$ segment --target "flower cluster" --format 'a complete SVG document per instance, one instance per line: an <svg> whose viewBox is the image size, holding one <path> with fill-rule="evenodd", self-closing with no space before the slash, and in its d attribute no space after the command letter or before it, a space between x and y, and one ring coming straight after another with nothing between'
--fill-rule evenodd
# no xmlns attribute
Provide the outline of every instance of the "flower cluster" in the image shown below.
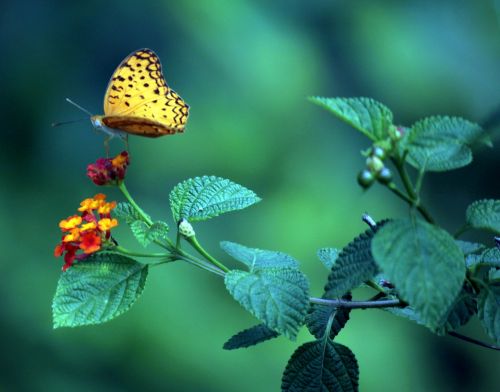
<svg viewBox="0 0 500 392"><path fill-rule="evenodd" d="M106 202L106 196L103 194L97 194L92 198L88 198L82 201L78 210L81 215L73 215L60 221L59 226L63 232L62 241L56 247L53 254L57 257L64 255L64 263L63 272L73 265L75 260L83 260L91 254L99 251L106 242L110 241L111 235L111 229L118 225L118 221L111 217L111 212L116 206L116 202Z"/></svg>
<svg viewBox="0 0 500 392"><path fill-rule="evenodd" d="M127 167L129 163L129 157L128 152L124 151L113 158L100 158L94 163L87 165L87 176L97 185L117 185L124 179Z"/></svg>

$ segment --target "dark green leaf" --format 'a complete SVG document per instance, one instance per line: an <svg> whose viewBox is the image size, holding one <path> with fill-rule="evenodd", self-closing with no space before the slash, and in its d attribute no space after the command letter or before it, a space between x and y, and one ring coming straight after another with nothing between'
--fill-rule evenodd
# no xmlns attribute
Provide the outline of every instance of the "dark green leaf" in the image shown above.
<svg viewBox="0 0 500 392"><path fill-rule="evenodd" d="M472 152L469 146L482 139L481 138L485 133L479 125L457 117L434 116L422 120L413 125L405 141L406 147L409 151L408 162L421 171L422 167L427 171L444 171L456 169L464 166L468 164L472 161Z"/></svg>
<svg viewBox="0 0 500 392"><path fill-rule="evenodd" d="M338 258L340 254L341 251L335 248L320 248L317 253L318 257L325 267L330 271L332 267Z"/></svg>
<svg viewBox="0 0 500 392"><path fill-rule="evenodd" d="M332 324L329 337L333 339L346 324L349 318L350 309L342 308L336 308L328 306L316 304L311 304L305 322L310 333L318 339L324 337L326 327L328 323L330 316L334 313L333 323ZM347 300L352 300L352 296L350 293L341 298Z"/></svg>
<svg viewBox="0 0 500 392"><path fill-rule="evenodd" d="M226 350L230 350L242 348L246 348L279 336L279 334L262 323L252 327L244 330L231 337L224 345L223 348Z"/></svg>
<svg viewBox="0 0 500 392"><path fill-rule="evenodd" d="M360 97L362 98L336 98L310 97L310 101L325 108L331 112L338 118L361 132L370 139L374 141L382 140L388 136L388 129L392 126L393 118L392 112L384 105L370 98Z"/></svg>
<svg viewBox="0 0 500 392"><path fill-rule="evenodd" d="M460 240L456 240L457 245L459 246L461 250L464 255L467 255L479 252L485 249L486 248L483 244L479 243L464 241Z"/></svg>
<svg viewBox="0 0 500 392"><path fill-rule="evenodd" d="M490 199L488 200L482 200L476 201L469 206L466 211L466 220L467 224L474 228L488 230L496 233L500 233L500 200L494 200Z"/></svg>
<svg viewBox="0 0 500 392"><path fill-rule="evenodd" d="M226 287L231 294L240 304L268 327L294 340L299 329L303 323L309 302L309 286L306 278L299 270L288 268L266 268L257 270L252 273L238 270L232 270L225 275L225 281Z"/></svg>
<svg viewBox="0 0 500 392"><path fill-rule="evenodd" d="M500 284L490 284L480 292L478 300L478 315L488 335L498 344L500 344Z"/></svg>
<svg viewBox="0 0 500 392"><path fill-rule="evenodd" d="M443 318L462 288L465 277L465 264L463 254L451 235L442 229L418 219L391 221L379 230L372 242L372 248L375 259L389 279L396 287L402 298L412 306L423 322L432 329L438 328Z"/></svg>
<svg viewBox="0 0 500 392"><path fill-rule="evenodd" d="M481 253L479 255L475 254L467 256L466 261L466 265L468 269L479 264L497 267L500 267L500 249L496 248L489 248L485 250Z"/></svg>
<svg viewBox="0 0 500 392"><path fill-rule="evenodd" d="M223 250L235 259L247 265L251 271L268 268L298 268L298 262L293 257L281 252L251 248L235 243L227 241L223 241L219 244Z"/></svg>
<svg viewBox="0 0 500 392"><path fill-rule="evenodd" d="M230 211L240 210L258 202L261 200L254 192L227 179L213 176L204 176L189 179L177 185L170 193L170 204L175 222L183 218L191 222L205 220Z"/></svg>
<svg viewBox="0 0 500 392"><path fill-rule="evenodd" d="M281 388L283 392L325 392L329 391L338 392L354 392L358 390L359 369L355 356L348 347L326 340L328 341L317 341L305 343L296 350L290 359L287 365L283 375Z"/></svg>
<svg viewBox="0 0 500 392"><path fill-rule="evenodd" d="M72 327L102 323L110 320L120 315L129 309L143 291L148 271L148 267L122 255L106 253L98 253L76 264L61 274L53 301L53 322L54 328L65 327Z"/></svg>

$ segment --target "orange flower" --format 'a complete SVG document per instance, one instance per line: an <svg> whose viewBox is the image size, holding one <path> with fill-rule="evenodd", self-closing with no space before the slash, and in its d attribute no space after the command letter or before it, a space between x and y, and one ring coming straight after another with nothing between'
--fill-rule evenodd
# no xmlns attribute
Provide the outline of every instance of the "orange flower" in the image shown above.
<svg viewBox="0 0 500 392"><path fill-rule="evenodd" d="M82 222L82 218L81 216L73 215L64 220L60 220L59 227L64 231L69 231L73 229L78 226Z"/></svg>
<svg viewBox="0 0 500 392"><path fill-rule="evenodd" d="M80 249L82 249L86 254L90 254L96 252L100 249L101 245L101 238L96 232L92 231L90 232L84 233L81 237L81 241L79 245Z"/></svg>
<svg viewBox="0 0 500 392"><path fill-rule="evenodd" d="M127 167L129 163L129 157L127 152L124 151L113 158L100 158L94 163L87 165L87 176L97 185L117 185L122 182L125 176Z"/></svg>
<svg viewBox="0 0 500 392"><path fill-rule="evenodd" d="M104 218L100 220L99 219L98 226L101 231L107 231L111 230L111 228L115 227L118 225L118 221L117 220L113 218L113 219L108 218Z"/></svg>

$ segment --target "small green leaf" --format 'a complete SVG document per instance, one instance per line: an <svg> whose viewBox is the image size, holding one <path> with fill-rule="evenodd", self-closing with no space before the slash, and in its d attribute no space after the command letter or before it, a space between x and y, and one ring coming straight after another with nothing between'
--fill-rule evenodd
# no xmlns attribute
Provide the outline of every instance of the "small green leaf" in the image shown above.
<svg viewBox="0 0 500 392"><path fill-rule="evenodd" d="M143 220L140 214L134 209L132 205L126 202L120 202L113 211L114 216L116 216L118 220L124 220L128 225L138 220Z"/></svg>
<svg viewBox="0 0 500 392"><path fill-rule="evenodd" d="M482 323L488 335L498 344L500 344L500 284L491 284L480 292L478 300L478 316Z"/></svg>
<svg viewBox="0 0 500 392"><path fill-rule="evenodd" d="M402 298L408 302L415 310L423 322L433 330L439 327L449 308L461 290L465 277L465 264L463 254L451 235L442 229L419 219L392 220L378 231L372 242L372 250L376 261L383 270L390 282L395 285Z"/></svg>
<svg viewBox="0 0 500 392"><path fill-rule="evenodd" d="M248 266L251 271L268 268L291 268L298 269L298 262L293 257L281 252L251 248L235 243L227 241L223 241L219 244L223 250L235 259Z"/></svg>
<svg viewBox="0 0 500 392"><path fill-rule="evenodd" d="M485 250L479 255L475 254L468 255L466 258L466 265L468 269L479 264L487 265L500 268L500 249L496 248L489 248Z"/></svg>
<svg viewBox="0 0 500 392"><path fill-rule="evenodd" d="M143 221L142 220L138 220L131 223L130 222L130 227L132 232L137 240L142 246L146 247L150 242L147 237L147 232L148 234L149 229L148 225Z"/></svg>
<svg viewBox="0 0 500 392"><path fill-rule="evenodd" d="M332 266L325 289L325 298L336 298L340 297L358 286L362 283L372 278L377 273L378 268L373 258L371 248L371 242L375 232L381 228L387 221L384 221L377 224L375 229L369 229L356 238L343 249L338 258Z"/></svg>
<svg viewBox="0 0 500 392"><path fill-rule="evenodd" d="M386 106L370 98L360 97L362 98L336 98L310 97L309 100L314 103L325 108L330 111L338 118L361 132L370 139L374 141L385 139L388 135L388 131L393 122L393 114Z"/></svg>
<svg viewBox="0 0 500 392"><path fill-rule="evenodd" d="M310 333L318 339L324 338L325 330L330 317L334 312L334 317L329 336L331 340L337 335L346 324L349 318L350 309L338 308L317 304L311 304L305 322ZM352 300L352 296L350 293L341 298L347 300Z"/></svg>
<svg viewBox="0 0 500 392"><path fill-rule="evenodd" d="M231 337L228 341L224 344L223 349L230 350L249 347L279 336L279 333L269 328L263 324L260 324L244 330Z"/></svg>
<svg viewBox="0 0 500 392"><path fill-rule="evenodd" d="M491 283L496 284L500 284L500 269L495 268L491 268L488 273L488 282Z"/></svg>
<svg viewBox="0 0 500 392"><path fill-rule="evenodd" d="M177 223L182 217L191 222L198 221L203 221L227 212L243 209L262 200L252 191L227 179L213 176L204 176L189 179L177 185L170 193L170 203L174 219Z"/></svg>
<svg viewBox="0 0 500 392"><path fill-rule="evenodd" d="M405 139L405 145L409 152L408 158L408 162L419 170L424 169L427 171L446 171L456 169L468 165L472 160L472 153L470 146L481 139L484 134L483 130L479 125L457 117L436 116L426 118L413 125L409 133Z"/></svg>
<svg viewBox="0 0 500 392"><path fill-rule="evenodd" d="M299 270L288 268L267 268L257 270L252 273L238 270L233 270L225 274L226 288L239 303L268 327L294 340L300 327L303 323L309 303L309 285L305 276Z"/></svg>
<svg viewBox="0 0 500 392"><path fill-rule="evenodd" d="M149 227L148 236L149 241L153 241L167 238L168 236L169 227L167 223L162 221L156 221Z"/></svg>
<svg viewBox="0 0 500 392"><path fill-rule="evenodd" d="M486 248L483 244L479 243L465 241L459 240L455 240L456 243L460 248L463 254L466 255L472 254L483 250Z"/></svg>
<svg viewBox="0 0 500 392"><path fill-rule="evenodd" d="M322 248L318 250L317 255L320 260L323 264L328 270L332 270L331 269L338 258L340 254L341 250L334 248Z"/></svg>
<svg viewBox="0 0 500 392"><path fill-rule="evenodd" d="M473 202L466 210L466 220L467 224L474 228L479 229L488 230L498 234L500 231L500 200L486 199L488 200L481 200Z"/></svg>
<svg viewBox="0 0 500 392"><path fill-rule="evenodd" d="M443 335L450 331L453 331L466 324L477 312L477 302L475 297L470 290L463 289L457 297L440 324L440 327L436 329L436 333Z"/></svg>
<svg viewBox="0 0 500 392"><path fill-rule="evenodd" d="M283 392L325 392L330 391L353 392L358 391L359 375L359 371L357 361L351 350L347 347L327 340L326 342L320 341L309 342L302 345L294 352L287 365L283 374L281 387Z"/></svg>
<svg viewBox="0 0 500 392"><path fill-rule="evenodd" d="M86 325L99 324L110 320L120 315L128 310L142 293L148 272L148 267L122 255L107 253L98 253L76 264L61 274L53 301L53 322L54 328L65 327L73 327Z"/></svg>

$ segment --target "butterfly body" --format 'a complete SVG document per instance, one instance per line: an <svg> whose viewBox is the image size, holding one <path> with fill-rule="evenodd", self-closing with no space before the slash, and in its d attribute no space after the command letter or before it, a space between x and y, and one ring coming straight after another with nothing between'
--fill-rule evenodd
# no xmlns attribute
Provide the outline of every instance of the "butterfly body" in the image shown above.
<svg viewBox="0 0 500 392"><path fill-rule="evenodd" d="M129 134L155 138L161 136L183 132L186 124L189 112L189 107L176 92L169 88L163 75L160 61L157 55L150 49L141 49L132 53L124 59L114 72L108 84L104 99L104 115L95 115L91 117L91 122L96 129L105 133L112 137L117 136L125 140Z"/></svg>

